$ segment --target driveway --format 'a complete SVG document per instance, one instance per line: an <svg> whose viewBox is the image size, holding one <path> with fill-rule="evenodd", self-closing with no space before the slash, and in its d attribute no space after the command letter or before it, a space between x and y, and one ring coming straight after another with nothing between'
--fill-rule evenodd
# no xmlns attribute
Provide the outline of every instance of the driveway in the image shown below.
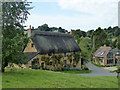
<svg viewBox="0 0 120 90"><path fill-rule="evenodd" d="M92 72L87 74L76 74L78 75L91 76L117 76L117 74L115 73L110 73L110 71L96 66L94 65L90 62L89 62L85 64L91 71L92 69Z"/></svg>

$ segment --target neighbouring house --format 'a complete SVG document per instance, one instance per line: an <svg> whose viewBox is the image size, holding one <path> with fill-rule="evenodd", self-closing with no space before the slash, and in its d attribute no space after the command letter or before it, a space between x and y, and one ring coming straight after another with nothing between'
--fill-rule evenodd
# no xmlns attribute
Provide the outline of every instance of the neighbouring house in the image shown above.
<svg viewBox="0 0 120 90"><path fill-rule="evenodd" d="M113 49L109 51L112 52L114 54L115 60L115 64L119 64L118 63L120 64L120 50L116 49Z"/></svg>
<svg viewBox="0 0 120 90"><path fill-rule="evenodd" d="M26 68L39 69L57 70L68 69L66 68L77 69L81 69L81 50L75 40L74 40L72 35L57 32L43 31L35 30L30 28L28 31L28 37L30 37L30 39L25 49L24 48L24 52L26 56L26 61L28 62L25 66Z"/></svg>
<svg viewBox="0 0 120 90"><path fill-rule="evenodd" d="M96 64L103 65L113 65L117 64L120 59L120 50L114 49L113 49L110 47L105 46L101 46L98 50L97 49L93 56L93 60Z"/></svg>

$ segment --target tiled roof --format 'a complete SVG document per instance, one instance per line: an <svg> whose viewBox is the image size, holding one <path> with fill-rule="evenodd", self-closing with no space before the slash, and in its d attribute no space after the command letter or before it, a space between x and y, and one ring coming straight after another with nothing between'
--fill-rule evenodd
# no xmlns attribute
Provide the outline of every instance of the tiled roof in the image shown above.
<svg viewBox="0 0 120 90"><path fill-rule="evenodd" d="M39 53L36 52L24 52L25 57L24 61L27 62L33 58Z"/></svg>
<svg viewBox="0 0 120 90"><path fill-rule="evenodd" d="M112 49L111 52L117 56L120 56L120 50L116 49Z"/></svg>
<svg viewBox="0 0 120 90"><path fill-rule="evenodd" d="M95 57L105 57L111 49L111 47L101 46L94 54Z"/></svg>

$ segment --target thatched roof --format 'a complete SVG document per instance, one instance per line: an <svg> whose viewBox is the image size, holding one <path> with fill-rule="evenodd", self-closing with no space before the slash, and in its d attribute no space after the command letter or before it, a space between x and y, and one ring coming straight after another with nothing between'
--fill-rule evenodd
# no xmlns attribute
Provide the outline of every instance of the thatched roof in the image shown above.
<svg viewBox="0 0 120 90"><path fill-rule="evenodd" d="M62 33L56 32L43 31L33 30L32 33L32 40L38 52L38 53L42 54L55 53L59 53L72 52L76 52L81 51L81 50L76 42L71 35Z"/></svg>

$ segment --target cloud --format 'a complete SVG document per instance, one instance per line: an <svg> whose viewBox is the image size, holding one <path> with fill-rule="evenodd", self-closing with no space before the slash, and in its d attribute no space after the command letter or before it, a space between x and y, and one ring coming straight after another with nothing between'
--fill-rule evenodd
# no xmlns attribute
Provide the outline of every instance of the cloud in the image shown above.
<svg viewBox="0 0 120 90"><path fill-rule="evenodd" d="M27 27L28 25L27 29L29 26L30 25L31 25L35 27L36 28L41 25L45 24L45 23L49 25L49 27L61 27L66 29L70 31L72 29L79 29L84 30L86 31L91 29L95 29L99 27L101 27L105 28L106 26L109 27L111 23L111 26L115 24L116 24L116 20L114 18L112 19L107 18L104 20L99 20L98 18L96 19L95 17L91 17L83 16L81 19L81 16L77 15L73 17L74 16L69 16L59 15L55 16L43 15L35 14L31 14L29 17L28 21L26 23Z"/></svg>
<svg viewBox="0 0 120 90"><path fill-rule="evenodd" d="M117 7L117 1L119 0L59 0L58 2L59 6L63 9L73 10L78 11L88 12L91 13L96 14L102 11L106 10L106 12L109 8L109 11L112 7L113 8Z"/></svg>
<svg viewBox="0 0 120 90"><path fill-rule="evenodd" d="M86 18L85 16L85 19L82 19L87 21L81 21L86 23L84 23L86 27L87 26L88 26L92 24L92 27L94 24L94 27L98 26L105 27L117 25L118 21L117 23L118 19L118 1L120 0L59 0L58 3L58 5L63 9L70 10L79 11L77 12L82 12L90 14L91 15Z"/></svg>
<svg viewBox="0 0 120 90"><path fill-rule="evenodd" d="M26 0L29 2L58 2L58 0Z"/></svg>
<svg viewBox="0 0 120 90"><path fill-rule="evenodd" d="M118 25L118 0L86 0L39 0L37 1L50 2L56 2L56 4L58 4L60 9L66 10L70 10L74 11L81 12L81 14L73 15L74 16L68 15L62 15L50 16L49 14L43 15L38 14L34 13L35 14L31 13L31 15L26 23L29 27L30 23L31 25L36 27L45 23L46 23L51 27L62 27L69 30L72 29L78 29L86 30L86 31L91 29L95 29L99 27L106 28L110 26L114 26ZM87 13L89 15L80 15L83 13Z"/></svg>

